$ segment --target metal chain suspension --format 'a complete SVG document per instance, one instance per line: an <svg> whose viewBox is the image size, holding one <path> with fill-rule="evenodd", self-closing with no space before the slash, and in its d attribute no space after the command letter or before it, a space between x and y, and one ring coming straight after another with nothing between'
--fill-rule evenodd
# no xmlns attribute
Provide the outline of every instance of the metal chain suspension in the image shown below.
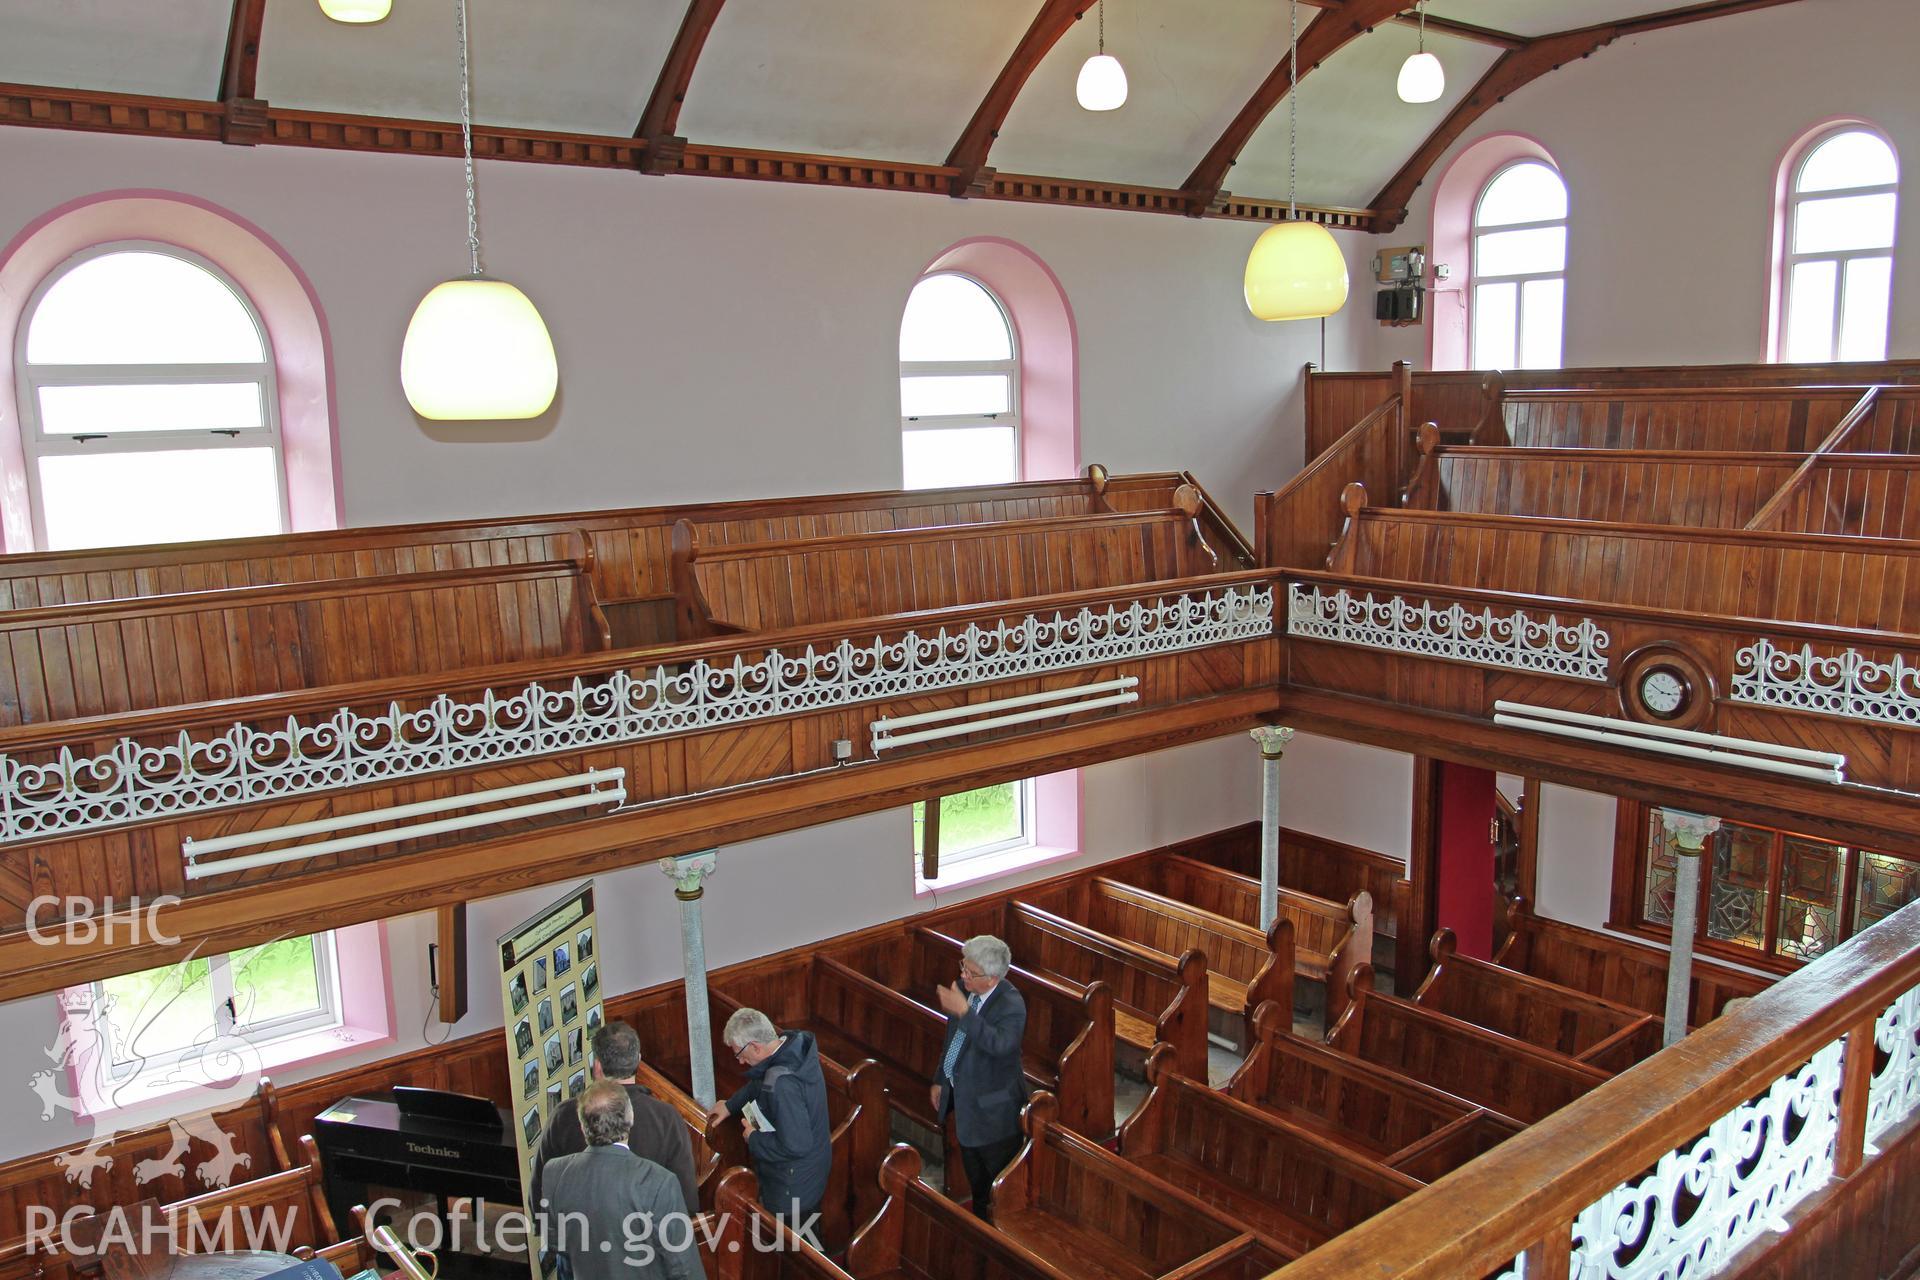
<svg viewBox="0 0 1920 1280"><path fill-rule="evenodd" d="M1424 53L1425 0L1418 0L1416 7L1418 18L1418 37L1417 52Z"/></svg>
<svg viewBox="0 0 1920 1280"><path fill-rule="evenodd" d="M1288 216L1290 221L1298 218L1295 197L1297 173L1298 31L1297 16L1298 0L1290 0L1290 57L1288 99L1289 103L1289 161Z"/></svg>
<svg viewBox="0 0 1920 1280"><path fill-rule="evenodd" d="M1097 6L1098 44L1098 53L1104 55L1104 0L1098 0Z"/></svg>
<svg viewBox="0 0 1920 1280"><path fill-rule="evenodd" d="M461 117L464 155L467 214L467 235L472 275L477 276L483 274L481 265L476 186L473 155L466 0L456 0L456 23L458 40L461 96Z"/></svg>

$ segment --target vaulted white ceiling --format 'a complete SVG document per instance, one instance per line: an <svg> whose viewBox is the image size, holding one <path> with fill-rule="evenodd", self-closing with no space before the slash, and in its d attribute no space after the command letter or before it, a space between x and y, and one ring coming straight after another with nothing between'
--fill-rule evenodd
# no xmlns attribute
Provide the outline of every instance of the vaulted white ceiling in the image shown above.
<svg viewBox="0 0 1920 1280"><path fill-rule="evenodd" d="M697 64L675 131L700 144L940 165L1042 7L1042 0L730 0L721 8ZM1287 53L1287 0L1106 0L1106 46L1127 68L1132 95L1119 111L1094 114L1074 104L1074 77L1096 45L1097 9L1085 14L1044 56L1011 106L986 163L1001 172L1178 188ZM512 128L630 137L636 130L690 0L469 0L476 122ZM0 0L0 82L206 100L219 97L234 0ZM314 0L267 0L255 93L276 107L370 116L451 121L458 112L453 0L397 0L382 23L350 27L326 20ZM1387 22L1343 47L1302 83L1298 199L1309 204L1365 206L1504 50L1433 29L1426 40L1448 70L1447 94L1437 103L1411 107L1394 96L1394 75L1416 40L1410 25ZM1680 0L1431 0L1429 16L1528 38L1660 12ZM1240 197L1286 198L1288 109L1283 99L1256 129L1224 184ZM1301 28L1336 13L1301 4Z"/></svg>

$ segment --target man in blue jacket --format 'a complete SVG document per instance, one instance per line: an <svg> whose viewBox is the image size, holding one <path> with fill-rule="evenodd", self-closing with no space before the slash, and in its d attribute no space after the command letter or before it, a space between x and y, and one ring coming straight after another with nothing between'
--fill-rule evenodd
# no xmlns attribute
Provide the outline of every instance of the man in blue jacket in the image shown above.
<svg viewBox="0 0 1920 1280"><path fill-rule="evenodd" d="M755 1162L762 1205L805 1233L825 1194L832 1163L831 1130L825 1084L813 1035L804 1031L780 1033L761 1011L743 1007L728 1018L721 1038L748 1073L747 1085L712 1109L712 1117L743 1116L748 1148ZM747 1107L751 1102L770 1127L757 1128Z"/></svg>
<svg viewBox="0 0 1920 1280"><path fill-rule="evenodd" d="M997 937L979 935L964 944L958 984L938 986L938 999L949 1017L939 1079L931 1087L931 1102L941 1122L952 1112L964 1169L972 1190L973 1213L989 1223L993 1220L992 1182L1016 1156L1021 1145L1020 1116L1029 1091L1023 1068L1023 1043L1026 1020L1025 1000L1005 978L1011 966L1011 949Z"/></svg>

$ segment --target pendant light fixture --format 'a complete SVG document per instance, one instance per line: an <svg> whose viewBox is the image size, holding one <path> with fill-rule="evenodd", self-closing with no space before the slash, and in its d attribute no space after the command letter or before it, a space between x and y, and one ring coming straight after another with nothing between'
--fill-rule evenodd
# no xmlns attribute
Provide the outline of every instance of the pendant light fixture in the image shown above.
<svg viewBox="0 0 1920 1280"><path fill-rule="evenodd" d="M1244 277L1244 297L1255 318L1271 321L1326 317L1338 311L1348 296L1349 283L1345 259L1329 231L1315 222L1298 220L1295 192L1297 176L1297 104L1299 96L1297 0L1290 0L1289 155L1288 220L1267 228L1256 241L1247 262Z"/></svg>
<svg viewBox="0 0 1920 1280"><path fill-rule="evenodd" d="M334 21L349 24L368 24L384 20L390 14L392 0L318 0L320 8L325 16Z"/></svg>
<svg viewBox="0 0 1920 1280"><path fill-rule="evenodd" d="M1126 103L1128 84L1124 69L1118 59L1104 52L1104 0L1097 0L1098 52L1084 63L1080 70L1076 85L1076 99L1083 109L1096 112L1114 110Z"/></svg>
<svg viewBox="0 0 1920 1280"><path fill-rule="evenodd" d="M1402 101L1415 104L1433 102L1440 97L1445 87L1444 70L1438 58L1424 49L1424 0L1416 0L1419 33L1417 51L1406 59L1398 75L1397 92Z"/></svg>
<svg viewBox="0 0 1920 1280"><path fill-rule="evenodd" d="M473 151L465 0L455 0L460 62L462 127L465 167L470 274L436 285L421 301L409 322L401 355L401 378L407 399L417 414L427 419L462 421L525 419L545 413L555 397L558 375L555 351L543 319L531 300L513 284L485 276L481 263Z"/></svg>

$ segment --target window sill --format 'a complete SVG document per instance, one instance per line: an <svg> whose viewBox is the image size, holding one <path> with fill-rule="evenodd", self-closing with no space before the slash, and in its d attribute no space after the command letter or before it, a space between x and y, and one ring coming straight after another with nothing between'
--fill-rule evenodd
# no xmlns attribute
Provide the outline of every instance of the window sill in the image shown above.
<svg viewBox="0 0 1920 1280"><path fill-rule="evenodd" d="M303 1066L326 1062L345 1054L391 1042L394 1038L387 1029L340 1025L299 1034L268 1043L251 1052L228 1053L225 1041L210 1047L204 1062L188 1061L136 1075L103 1093L88 1084L78 1086L75 1110L77 1117L93 1119L132 1117L156 1106L196 1092L217 1095L216 1105L225 1106L241 1100L236 1089L251 1097L262 1075L295 1064ZM80 1069L92 1073L90 1064Z"/></svg>
<svg viewBox="0 0 1920 1280"><path fill-rule="evenodd" d="M964 861L931 882L923 879L915 869L915 898L922 898L988 881L1077 856L1080 850L1052 846L1032 845L1010 849Z"/></svg>

